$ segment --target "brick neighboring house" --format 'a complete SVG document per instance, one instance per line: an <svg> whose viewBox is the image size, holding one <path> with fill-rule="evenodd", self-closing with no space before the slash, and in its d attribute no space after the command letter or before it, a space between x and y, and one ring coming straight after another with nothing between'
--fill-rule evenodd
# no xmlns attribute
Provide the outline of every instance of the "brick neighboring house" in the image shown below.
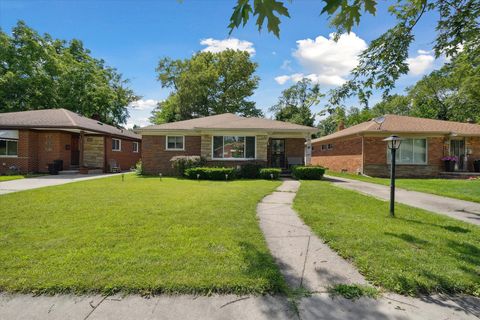
<svg viewBox="0 0 480 320"><path fill-rule="evenodd" d="M397 135L405 139L402 143L397 154L397 176L402 177L432 177L437 176L444 171L444 165L441 159L445 156L456 156L460 159L456 166L456 171L473 171L473 160L480 159L480 125L475 124L393 115L385 115L383 119L379 118L356 125L317 139L312 140L312 164L322 165L334 171L342 171L356 173L361 173L372 176L387 177L390 169L387 143L382 140L391 135Z"/></svg>
<svg viewBox="0 0 480 320"><path fill-rule="evenodd" d="M310 136L318 130L315 128L262 118L248 117L242 117L229 113L177 122L148 126L137 130L143 137L142 160L144 171L148 174L158 174L171 175L173 172L170 161L174 156L185 155L203 156L207 161L209 166L240 166L246 163L257 163L266 166L285 169L294 164L308 163L310 155Z"/></svg>
<svg viewBox="0 0 480 320"><path fill-rule="evenodd" d="M70 170L82 167L102 169L106 173L113 164L124 170L131 168L140 159L141 151L141 137L130 131L105 124L95 120L84 117L65 109L48 109L41 110L6 113L0 114L0 174L4 174L10 171L9 168L13 166L23 173L38 172L43 173L48 172L48 164L56 160L63 160L63 170Z"/></svg>

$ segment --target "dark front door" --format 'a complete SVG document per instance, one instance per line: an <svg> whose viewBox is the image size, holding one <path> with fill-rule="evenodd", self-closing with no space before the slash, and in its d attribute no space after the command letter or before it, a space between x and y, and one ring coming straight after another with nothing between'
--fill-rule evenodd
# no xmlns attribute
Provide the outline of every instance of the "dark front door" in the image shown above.
<svg viewBox="0 0 480 320"><path fill-rule="evenodd" d="M72 134L71 137L71 165L79 165L79 159L80 155L79 148L79 135Z"/></svg>
<svg viewBox="0 0 480 320"><path fill-rule="evenodd" d="M271 142L271 166L273 167L280 168L284 168L286 167L285 154L285 140L283 139L272 139Z"/></svg>
<svg viewBox="0 0 480 320"><path fill-rule="evenodd" d="M455 170L459 170L461 171L465 169L465 140L452 139L450 142L450 154L451 156L455 156L459 159L455 166Z"/></svg>

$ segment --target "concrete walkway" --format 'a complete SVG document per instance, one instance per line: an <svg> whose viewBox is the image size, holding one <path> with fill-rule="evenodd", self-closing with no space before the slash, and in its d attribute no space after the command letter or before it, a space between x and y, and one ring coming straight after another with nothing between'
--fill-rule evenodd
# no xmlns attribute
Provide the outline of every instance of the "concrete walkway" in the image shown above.
<svg viewBox="0 0 480 320"><path fill-rule="evenodd" d="M347 300L343 298L331 298L325 291L326 287L338 283L367 283L352 265L340 257L311 232L291 207L292 202L299 185L298 181L285 181L274 193L264 198L257 208L258 216L269 247L288 283L294 288L301 287L313 292L311 296L296 300L298 314L285 296L239 296L231 295L195 296L188 295L172 296L163 295L145 298L136 295L103 297L99 295L85 296L62 295L52 296L37 296L14 294L0 294L0 320L26 319L30 320L73 319L85 320L104 319L120 320L124 319L201 320L206 319L251 320L283 319L312 320L323 319L327 320L388 319L477 319L480 315L480 299L471 297L453 297L431 296L418 299L391 294L387 294L377 300L362 298L356 301Z"/></svg>
<svg viewBox="0 0 480 320"><path fill-rule="evenodd" d="M312 232L303 222L292 208L292 204L300 184L298 181L286 180L273 194L266 196L257 207L257 212L260 222L260 226L265 236L268 246L288 284L293 288L304 288L313 293L311 297L300 299L300 319L473 319L480 316L480 299L471 297L430 296L419 298L406 297L395 294L385 294L377 300L366 298L352 301L341 298L331 298L326 292L328 287L337 284L368 284L365 279L352 264L342 258Z"/></svg>
<svg viewBox="0 0 480 320"><path fill-rule="evenodd" d="M414 207L441 214L473 224L480 225L480 203L471 202L457 199L440 196L421 192L404 190L400 188L396 188L396 202L405 204ZM382 200L389 201L390 197L390 187L382 185L344 178L329 176L324 176L328 179L336 186L356 191L368 195L373 196Z"/></svg>
<svg viewBox="0 0 480 320"><path fill-rule="evenodd" d="M64 174L62 175L52 175L42 176L31 178L20 179L0 182L0 195L15 192L45 187L65 184L80 181L90 180L112 176L117 174L94 174L90 175L78 174Z"/></svg>

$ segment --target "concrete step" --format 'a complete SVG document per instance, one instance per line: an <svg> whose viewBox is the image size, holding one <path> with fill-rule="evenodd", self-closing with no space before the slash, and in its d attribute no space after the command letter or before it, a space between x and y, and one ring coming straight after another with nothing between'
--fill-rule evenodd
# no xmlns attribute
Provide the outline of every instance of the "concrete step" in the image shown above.
<svg viewBox="0 0 480 320"><path fill-rule="evenodd" d="M61 170L63 171L59 171L59 174L79 174L79 170Z"/></svg>

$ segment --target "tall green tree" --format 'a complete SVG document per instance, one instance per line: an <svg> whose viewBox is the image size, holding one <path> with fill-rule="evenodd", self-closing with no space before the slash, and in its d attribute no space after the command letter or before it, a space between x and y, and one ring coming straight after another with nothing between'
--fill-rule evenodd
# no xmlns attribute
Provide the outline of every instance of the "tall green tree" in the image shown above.
<svg viewBox="0 0 480 320"><path fill-rule="evenodd" d="M436 56L454 57L458 54L461 48L468 48L472 56L480 56L480 1L476 0L389 0L389 12L394 25L370 43L369 47L361 54L358 66L351 72L352 78L339 88L331 92L330 103L335 106L339 106L345 98L357 95L361 103L366 105L374 90L383 90L385 98L394 87L397 79L409 70L407 62L409 48L415 38L415 27L429 12L437 19L436 24L431 25L431 33L436 32L436 37L433 43ZM268 30L279 37L281 18L289 18L290 14L284 0L238 0L230 19L229 27L230 31L246 24L252 16L256 18L256 25L260 31L266 22ZM359 25L363 14L375 15L377 10L377 0L323 0L319 2L319 12L327 15L330 25L336 30L337 36L342 33L351 31L353 27ZM378 18L385 22L385 15Z"/></svg>
<svg viewBox="0 0 480 320"><path fill-rule="evenodd" d="M234 113L244 116L261 116L263 112L255 107L255 103L248 99L253 94L259 83L259 77L254 74L258 65L251 60L248 52L235 50L226 50L218 53L200 52L188 59L182 60L173 60L169 58L164 58L160 60L157 68L158 78L164 88L168 88L172 90L167 99L159 103L157 107L152 113L151 122L156 123L161 123L177 121L225 113Z"/></svg>
<svg viewBox="0 0 480 320"><path fill-rule="evenodd" d="M307 126L314 126L315 114L312 114L311 107L316 105L320 102L320 98L324 96L320 91L320 88L318 84L312 84L311 80L305 78L288 88L282 91L277 103L269 109L273 112L276 120L289 122Z"/></svg>
<svg viewBox="0 0 480 320"><path fill-rule="evenodd" d="M65 108L88 117L97 117L103 122L116 125L125 123L128 116L127 106L138 98L128 86L128 82L113 68L106 65L104 61L92 57L90 51L84 48L81 41L74 39L68 42L52 38L48 33L42 36L20 20L9 35L0 29L0 112L21 111L54 108Z"/></svg>

